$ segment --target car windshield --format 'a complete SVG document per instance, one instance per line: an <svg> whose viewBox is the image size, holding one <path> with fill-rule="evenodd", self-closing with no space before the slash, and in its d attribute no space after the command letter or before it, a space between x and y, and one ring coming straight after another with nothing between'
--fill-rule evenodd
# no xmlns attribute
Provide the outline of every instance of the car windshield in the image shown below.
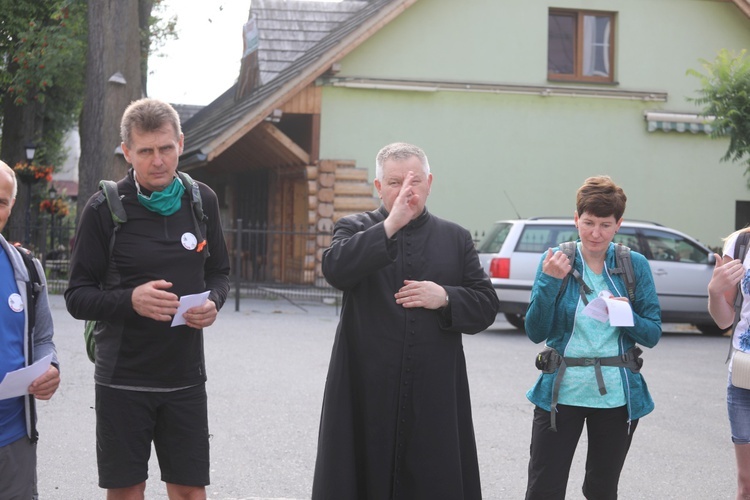
<svg viewBox="0 0 750 500"><path fill-rule="evenodd" d="M493 225L487 234L482 240L477 247L478 253L498 253L506 239L507 236L513 224L500 222Z"/></svg>

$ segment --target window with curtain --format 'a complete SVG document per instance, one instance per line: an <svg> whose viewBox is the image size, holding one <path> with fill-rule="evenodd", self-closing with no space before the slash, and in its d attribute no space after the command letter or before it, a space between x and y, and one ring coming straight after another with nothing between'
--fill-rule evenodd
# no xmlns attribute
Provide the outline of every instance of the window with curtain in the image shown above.
<svg viewBox="0 0 750 500"><path fill-rule="evenodd" d="M615 13L550 9L548 20L548 80L563 80L601 82L609 83L614 81L613 69L614 47L614 29Z"/></svg>

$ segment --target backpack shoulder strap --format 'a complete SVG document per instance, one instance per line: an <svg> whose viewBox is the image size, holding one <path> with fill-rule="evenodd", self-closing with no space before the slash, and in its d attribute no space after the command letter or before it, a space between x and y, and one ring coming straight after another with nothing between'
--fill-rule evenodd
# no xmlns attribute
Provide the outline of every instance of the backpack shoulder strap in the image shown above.
<svg viewBox="0 0 750 500"><path fill-rule="evenodd" d="M571 270L573 269L575 260L575 255L576 247L575 242L569 241L567 242L560 243L559 248L568 258L571 266ZM564 278L557 296L558 299L562 294L565 288L570 277L570 272Z"/></svg>
<svg viewBox="0 0 750 500"><path fill-rule="evenodd" d="M202 252L204 251L207 258L210 254L207 245L207 232L208 218L205 214L202 207L202 200L199 185L187 174L178 170L178 174L185 187L190 193L192 212L195 230L198 238L198 251Z"/></svg>
<svg viewBox="0 0 750 500"><path fill-rule="evenodd" d="M750 231L744 231L740 233L739 232L735 245L733 258L743 261L748 251L748 243L750 243Z"/></svg>
<svg viewBox="0 0 750 500"><path fill-rule="evenodd" d="M587 293L591 293L591 289L586 284L580 274L575 268L574 264L577 251L577 245L575 241L570 241L568 242L564 242L559 245L559 249L568 257L571 267L571 271L564 278L558 293L557 298L559 299L566 287L571 274L580 285L580 293L585 305L589 303L585 295Z"/></svg>
<svg viewBox="0 0 750 500"><path fill-rule="evenodd" d="M121 200L116 182L109 180L101 180L99 183L100 193L94 201L93 204L95 208L97 207L106 200L113 221L116 227L123 223L127 222L127 215Z"/></svg>
<svg viewBox="0 0 750 500"><path fill-rule="evenodd" d="M26 285L27 299L29 303L27 305L27 312L29 343L29 349L33 350L33 332L35 325L35 321L36 305L39 295L42 291L44 286L40 276L40 268L37 267L37 263L30 251L18 245L14 245L24 264L29 274L29 280ZM32 351L30 359L33 359L33 353Z"/></svg>
<svg viewBox="0 0 750 500"><path fill-rule="evenodd" d="M624 280L629 300L630 300L631 304L635 302L635 287L636 281L631 256L631 249L627 246L620 243L615 244L616 269L611 272L621 274Z"/></svg>
<svg viewBox="0 0 750 500"><path fill-rule="evenodd" d="M190 192L191 200L191 205L196 219L200 222L204 222L208 218L203 211L202 204L202 198L200 192L199 186L188 174L181 171L178 171L179 178L181 179L186 188Z"/></svg>
<svg viewBox="0 0 750 500"><path fill-rule="evenodd" d="M37 297L42 290L44 285L43 284L40 277L40 273L34 258L30 251L20 246L14 247L17 249L26 267L30 277L29 282L31 286L30 290L31 292L31 300L35 303ZM31 328L31 315L34 310L33 306L30 310L30 330Z"/></svg>
<svg viewBox="0 0 750 500"><path fill-rule="evenodd" d="M117 184L115 181L107 180L100 180L99 185L100 191L92 203L93 208L97 208L106 201L114 226L109 243L109 259L111 259L114 247L116 234L122 224L127 222L127 214L122 203Z"/></svg>

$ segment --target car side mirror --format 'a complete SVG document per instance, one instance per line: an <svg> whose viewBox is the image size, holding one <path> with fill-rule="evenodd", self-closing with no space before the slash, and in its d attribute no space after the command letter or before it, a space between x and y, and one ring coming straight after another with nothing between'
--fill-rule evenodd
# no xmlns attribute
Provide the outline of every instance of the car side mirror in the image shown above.
<svg viewBox="0 0 750 500"><path fill-rule="evenodd" d="M708 261L707 261L709 265L714 265L716 264L716 260L715 256L713 252L709 252L708 257Z"/></svg>

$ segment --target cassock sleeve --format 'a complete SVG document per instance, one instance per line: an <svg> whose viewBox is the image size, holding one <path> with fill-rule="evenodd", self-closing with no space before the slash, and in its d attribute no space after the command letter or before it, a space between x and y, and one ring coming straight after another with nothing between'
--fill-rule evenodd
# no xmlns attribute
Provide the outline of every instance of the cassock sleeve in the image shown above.
<svg viewBox="0 0 750 500"><path fill-rule="evenodd" d="M444 309L440 321L441 327L447 330L472 334L483 331L494 323L499 307L499 300L491 282L481 266L471 235L466 231L464 235L463 275L461 286L449 286L443 285L449 295L449 306Z"/></svg>

